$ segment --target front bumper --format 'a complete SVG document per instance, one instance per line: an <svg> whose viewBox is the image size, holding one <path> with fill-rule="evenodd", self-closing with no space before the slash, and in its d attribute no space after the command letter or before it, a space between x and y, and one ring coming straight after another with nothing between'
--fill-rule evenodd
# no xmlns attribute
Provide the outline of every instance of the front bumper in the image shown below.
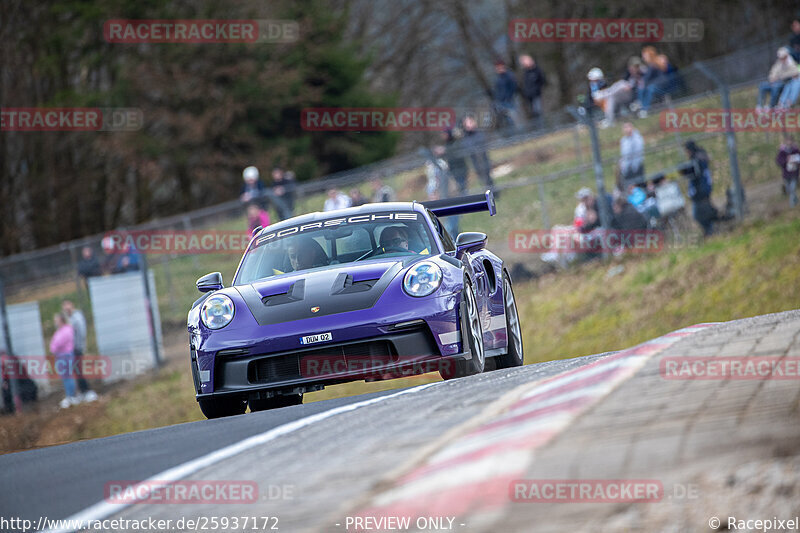
<svg viewBox="0 0 800 533"><path fill-rule="evenodd" d="M239 351L230 351L235 356L226 356L224 350L215 357L213 393L201 393L197 364L193 362L192 367L198 399L222 395L241 393L253 394L281 392L287 393L317 390L323 386L359 380L374 380L391 379L441 370L466 356L462 351L443 355L429 327L422 320L416 325L375 337L322 345L299 350L268 354Z"/></svg>

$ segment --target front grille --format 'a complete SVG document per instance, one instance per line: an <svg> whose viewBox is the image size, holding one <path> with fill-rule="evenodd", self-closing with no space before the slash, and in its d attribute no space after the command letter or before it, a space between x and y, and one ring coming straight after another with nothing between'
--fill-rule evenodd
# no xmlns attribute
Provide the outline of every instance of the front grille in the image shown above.
<svg viewBox="0 0 800 533"><path fill-rule="evenodd" d="M255 360L248 367L248 381L253 384L274 382L300 378L299 360L297 355L285 355L279 356L267 357Z"/></svg>
<svg viewBox="0 0 800 533"><path fill-rule="evenodd" d="M387 339L336 345L328 345L294 354L266 357L252 361L248 367L248 381L252 384L261 384L301 378L301 368L314 368L314 364L308 361L315 361L317 365L328 365L335 368L335 361L360 361L383 357L381 363L386 364L386 357L391 357L397 353L392 343Z"/></svg>

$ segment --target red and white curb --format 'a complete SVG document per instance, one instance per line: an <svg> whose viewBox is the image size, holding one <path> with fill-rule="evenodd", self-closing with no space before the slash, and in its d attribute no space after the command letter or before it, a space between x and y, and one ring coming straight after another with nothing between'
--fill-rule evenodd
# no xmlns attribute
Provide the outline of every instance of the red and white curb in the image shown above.
<svg viewBox="0 0 800 533"><path fill-rule="evenodd" d="M481 526L494 520L510 502L509 487L513 480L523 477L533 459L533 452L566 428L582 413L594 405L642 368L649 359L684 337L717 324L699 324L676 331L584 366L533 384L501 415L475 428L441 448L420 465L401 477L390 487L372 498L370 505L357 511L354 516L371 517L457 517L470 516L470 527Z"/></svg>

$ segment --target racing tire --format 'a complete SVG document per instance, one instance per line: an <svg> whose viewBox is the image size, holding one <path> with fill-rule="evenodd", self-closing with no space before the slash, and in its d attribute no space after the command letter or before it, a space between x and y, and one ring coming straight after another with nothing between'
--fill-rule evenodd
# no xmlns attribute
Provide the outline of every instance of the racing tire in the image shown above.
<svg viewBox="0 0 800 533"><path fill-rule="evenodd" d="M221 418L223 417L239 415L244 413L247 407L247 399L240 396L232 395L230 396L223 396L215 398L204 398L198 399L199 406L204 415L209 419Z"/></svg>
<svg viewBox="0 0 800 533"><path fill-rule="evenodd" d="M485 365L485 356L483 340L483 332L479 316L475 295L470 280L465 278L462 298L464 311L461 317L462 344L469 348L472 357L466 361L461 359L455 360L451 359L443 361L440 374L444 381L476 374L483 372Z"/></svg>
<svg viewBox="0 0 800 533"><path fill-rule="evenodd" d="M506 327L508 344L506 353L495 357L496 369L510 368L515 367L522 366L524 362L524 357L521 328L517 307L510 278L508 274L504 270L503 279L503 295L506 318Z"/></svg>
<svg viewBox="0 0 800 533"><path fill-rule="evenodd" d="M277 395L270 398L262 399L250 399L248 403L251 413L302 404L303 393L299 394Z"/></svg>

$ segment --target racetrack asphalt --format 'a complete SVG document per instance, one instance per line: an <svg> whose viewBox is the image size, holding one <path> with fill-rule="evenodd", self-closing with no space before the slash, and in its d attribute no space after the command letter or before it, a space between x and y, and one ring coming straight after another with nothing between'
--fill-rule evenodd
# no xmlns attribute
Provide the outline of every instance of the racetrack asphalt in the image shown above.
<svg viewBox="0 0 800 533"><path fill-rule="evenodd" d="M477 415L487 406L518 385L534 382L591 363L607 353L535 364L516 369L496 371L449 382L443 382L382 401L377 398L397 395L396 390L330 400L222 419L189 423L0 456L0 516L27 519L37 523L42 516L52 520L72 516L102 501L106 484L115 481L145 480L169 469L291 423L366 401L375 401L370 405L332 416L290 432L261 449L256 449L240 455L259 454L259 469L244 468L260 475L271 472L258 480L263 498L269 498L271 487L290 487L292 497L265 502L281 520L281 530L310 527L309 514L321 518L341 505L343 497L367 490L374 480L414 455L421 442L430 442L446 431ZM140 505L124 510L123 514L135 513L183 515L188 505ZM338 489L330 492L330 483L335 481ZM230 508L215 514L232 514Z"/></svg>

